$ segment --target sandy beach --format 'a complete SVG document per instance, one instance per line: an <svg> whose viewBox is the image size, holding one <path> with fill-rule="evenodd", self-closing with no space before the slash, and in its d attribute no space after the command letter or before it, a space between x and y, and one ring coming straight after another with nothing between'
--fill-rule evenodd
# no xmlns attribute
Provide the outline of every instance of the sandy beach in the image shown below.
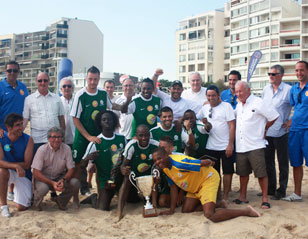
<svg viewBox="0 0 308 239"><path fill-rule="evenodd" d="M43 211L39 212L30 209L24 212L17 212L11 203L8 204L13 215L13 218L0 218L0 239L35 238L49 239L90 238L195 238L257 238L261 239L270 238L308 238L308 233L307 229L308 221L308 168L304 168L303 193L303 202L292 203L283 201L276 201L270 200L272 208L268 210L263 210L260 208L261 202L261 198L255 195L259 192L258 180L251 176L248 188L248 195L249 205L254 207L263 214L260 218L255 218L241 217L224 222L218 223L213 223L204 217L202 212L197 212L183 215L178 207L175 214L170 216L161 216L153 218L142 218L142 203L126 205L124 218L118 222L116 215L117 198L115 197L112 202L112 210L107 212L94 209L89 205L81 205L80 209L73 209L70 202L67 211L60 211L54 202L50 201L49 195L46 196L43 205ZM238 197L239 183L238 176L234 176L232 191L230 194L230 201ZM293 192L293 180L291 171L288 193ZM234 208L246 207L244 205L236 205L231 203L229 207ZM97 191L92 188L92 192ZM82 200L85 196L80 196Z"/></svg>

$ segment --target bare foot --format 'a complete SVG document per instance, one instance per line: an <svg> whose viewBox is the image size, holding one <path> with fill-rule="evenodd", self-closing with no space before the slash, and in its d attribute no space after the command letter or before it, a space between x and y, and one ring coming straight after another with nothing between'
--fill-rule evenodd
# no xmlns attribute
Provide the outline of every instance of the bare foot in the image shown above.
<svg viewBox="0 0 308 239"><path fill-rule="evenodd" d="M246 216L253 217L260 217L261 215L261 213L260 213L251 206L249 204L246 208L248 212L248 215Z"/></svg>
<svg viewBox="0 0 308 239"><path fill-rule="evenodd" d="M75 209L79 209L80 208L80 204L79 201L75 201L74 199L73 204L73 208Z"/></svg>

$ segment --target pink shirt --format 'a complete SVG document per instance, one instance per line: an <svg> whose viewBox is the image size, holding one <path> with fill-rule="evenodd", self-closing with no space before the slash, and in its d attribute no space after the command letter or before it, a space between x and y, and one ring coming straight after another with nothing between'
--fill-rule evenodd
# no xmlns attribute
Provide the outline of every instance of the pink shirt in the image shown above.
<svg viewBox="0 0 308 239"><path fill-rule="evenodd" d="M71 150L69 146L63 143L61 144L59 149L56 151L51 147L49 143L47 143L39 147L39 148L36 153L31 167L40 171L45 176L50 179L55 179L62 175L65 171L66 169L68 170L75 167L75 163L72 159L72 155Z"/></svg>

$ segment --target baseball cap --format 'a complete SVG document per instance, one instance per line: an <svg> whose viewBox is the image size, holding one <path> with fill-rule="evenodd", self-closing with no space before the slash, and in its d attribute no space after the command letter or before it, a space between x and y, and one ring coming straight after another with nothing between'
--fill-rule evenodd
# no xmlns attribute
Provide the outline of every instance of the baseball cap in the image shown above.
<svg viewBox="0 0 308 239"><path fill-rule="evenodd" d="M183 87L182 82L178 80L176 80L172 82L171 87L175 86L176 85L180 85L178 86Z"/></svg>

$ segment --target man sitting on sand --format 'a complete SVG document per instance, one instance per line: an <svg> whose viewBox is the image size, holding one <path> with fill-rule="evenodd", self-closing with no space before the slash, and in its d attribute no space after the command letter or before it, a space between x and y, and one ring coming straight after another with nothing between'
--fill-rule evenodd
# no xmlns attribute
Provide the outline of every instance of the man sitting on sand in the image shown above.
<svg viewBox="0 0 308 239"><path fill-rule="evenodd" d="M33 208L37 210L42 210L41 203L45 195L51 190L56 192L61 192L61 194L55 198L55 200L60 210L65 210L68 203L72 196L74 196L74 203L75 207L79 207L78 193L80 185L79 179L73 178L75 165L72 159L72 155L70 147L62 142L63 140L64 134L63 130L58 127L52 127L48 132L48 143L45 144L38 148L38 150L33 160L32 166L34 178L34 195Z"/></svg>
<svg viewBox="0 0 308 239"><path fill-rule="evenodd" d="M258 217L262 215L250 206L248 206L244 209L227 209L225 201L222 201L221 206L224 207L215 211L217 193L219 185L220 179L219 175L215 169L210 166L212 162L210 159L200 160L184 155L168 155L164 148L160 147L153 151L152 155L155 163L168 177L169 183L171 186L171 205L170 210L162 212L163 215L170 215L174 213L178 195L178 187L187 192L186 198L181 211L185 213L197 211L201 201L204 216L214 222L218 222L223 221L241 216Z"/></svg>
<svg viewBox="0 0 308 239"><path fill-rule="evenodd" d="M32 175L30 167L33 153L33 139L28 135L23 133L23 118L20 114L12 113L7 115L4 121L7 131L0 139L0 195L1 215L5 217L11 217L7 204L7 197L8 185L14 184L14 195L15 193L14 201L18 211L22 211L27 209L31 205L32 191Z"/></svg>

